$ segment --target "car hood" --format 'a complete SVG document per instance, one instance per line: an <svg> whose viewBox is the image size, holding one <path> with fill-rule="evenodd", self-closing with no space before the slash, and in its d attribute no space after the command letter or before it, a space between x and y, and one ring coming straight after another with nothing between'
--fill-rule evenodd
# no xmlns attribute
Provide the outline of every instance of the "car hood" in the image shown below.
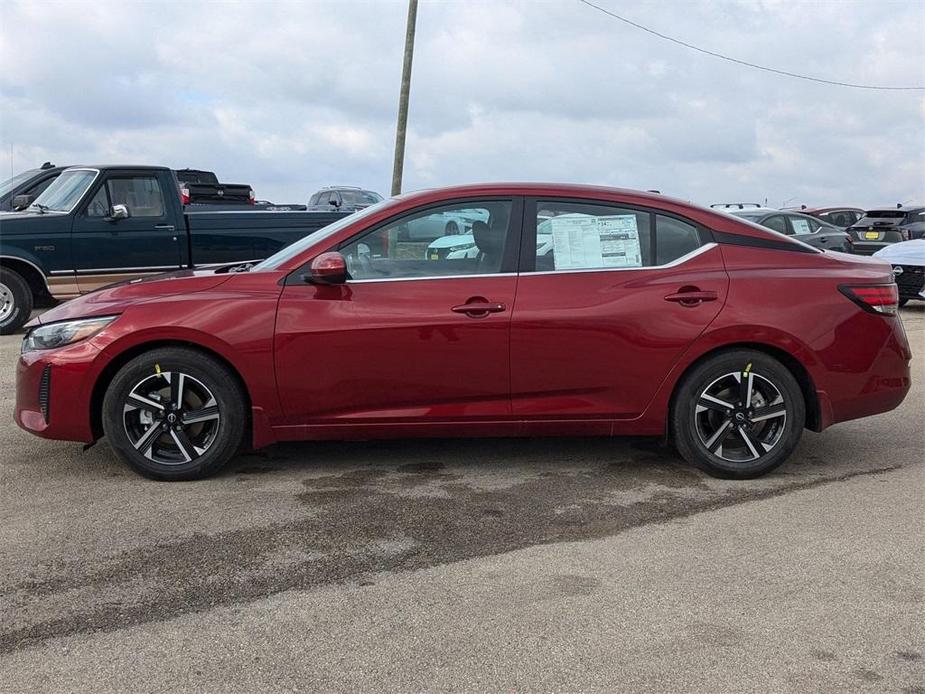
<svg viewBox="0 0 925 694"><path fill-rule="evenodd" d="M925 238L892 244L874 253L874 257L893 263L906 263L925 266Z"/></svg>
<svg viewBox="0 0 925 694"><path fill-rule="evenodd" d="M428 248L434 249L447 248L451 248L462 245L470 245L474 243L474 236L470 234L463 234L461 235L451 235L440 237L429 244Z"/></svg>
<svg viewBox="0 0 925 694"><path fill-rule="evenodd" d="M27 327L65 320L103 315L109 315L121 313L129 306L173 295L185 295L214 288L227 281L233 275L226 273L217 273L215 268L198 270L183 270L115 283L64 303L44 313L29 323Z"/></svg>

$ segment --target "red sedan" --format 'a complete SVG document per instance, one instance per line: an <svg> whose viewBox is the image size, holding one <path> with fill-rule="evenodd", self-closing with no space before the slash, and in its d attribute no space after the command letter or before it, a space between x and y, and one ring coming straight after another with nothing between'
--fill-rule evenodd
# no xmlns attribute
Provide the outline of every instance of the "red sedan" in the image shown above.
<svg viewBox="0 0 925 694"><path fill-rule="evenodd" d="M887 262L818 250L743 220L658 195L602 187L528 184L485 184L418 192L382 202L333 224L255 265L227 270L188 271L115 285L57 307L29 325L18 370L16 422L38 436L91 443L104 435L131 468L156 479L191 479L216 472L243 446L263 447L277 441L432 436L666 435L685 458L717 476L749 479L781 465L794 450L805 427L818 432L837 422L885 412L899 405L910 388L910 351L897 310L897 291ZM427 234L444 234L452 219L454 235L431 247Z"/></svg>

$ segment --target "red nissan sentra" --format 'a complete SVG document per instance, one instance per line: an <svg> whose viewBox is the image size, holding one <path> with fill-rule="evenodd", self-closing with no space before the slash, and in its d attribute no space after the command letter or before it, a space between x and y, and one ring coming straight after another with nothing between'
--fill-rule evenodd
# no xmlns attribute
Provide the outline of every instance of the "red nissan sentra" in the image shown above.
<svg viewBox="0 0 925 694"><path fill-rule="evenodd" d="M684 457L716 476L751 479L785 462L806 427L818 432L837 422L889 411L899 405L909 389L911 353L897 311L897 289L887 262L818 250L743 220L658 195L603 187L531 184L483 184L420 192L385 201L339 221L253 266L181 272L112 286L57 307L30 324L18 370L16 422L38 436L90 443L105 435L125 462L144 476L167 480L195 479L218 471L243 446L263 447L278 441L433 436L443 437L667 435Z"/></svg>

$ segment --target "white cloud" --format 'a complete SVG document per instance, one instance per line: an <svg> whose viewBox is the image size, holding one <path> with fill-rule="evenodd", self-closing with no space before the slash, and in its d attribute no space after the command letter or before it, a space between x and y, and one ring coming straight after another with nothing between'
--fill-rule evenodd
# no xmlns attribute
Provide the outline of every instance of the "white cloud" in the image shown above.
<svg viewBox="0 0 925 694"><path fill-rule="evenodd" d="M790 79L731 64L662 41L575 2L422 2L419 11L405 176L405 189L477 180L563 180L651 188L696 201L755 200L872 205L912 199L925 203L925 98L914 92L865 92ZM406 7L404 1L369 3L132 3L98 1L5 3L0 36L0 171L18 170L52 159L57 163L128 162L214 169L224 181L252 183L261 198L298 203L323 184L356 184L388 192ZM917 2L668 2L631 4L597 0L602 5L677 38L750 61L825 78L886 84L925 83L924 5Z"/></svg>

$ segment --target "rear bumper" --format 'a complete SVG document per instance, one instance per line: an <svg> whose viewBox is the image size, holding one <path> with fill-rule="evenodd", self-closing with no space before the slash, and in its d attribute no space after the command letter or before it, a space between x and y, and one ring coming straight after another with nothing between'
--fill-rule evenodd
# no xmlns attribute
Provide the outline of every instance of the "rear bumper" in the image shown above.
<svg viewBox="0 0 925 694"><path fill-rule="evenodd" d="M92 443L95 439L91 417L91 408L94 360L100 352L90 341L84 341L71 346L56 350L28 352L22 355L17 365L15 419L18 426L31 433L44 438Z"/></svg>
<svg viewBox="0 0 925 694"><path fill-rule="evenodd" d="M839 355L826 355L829 366L824 376L814 374L819 404L820 430L833 424L887 412L896 408L903 402L911 387L911 352L900 317L885 318L864 313L851 329L855 335L862 334L865 338L853 341L854 348ZM844 350L845 344L837 344L836 349Z"/></svg>

